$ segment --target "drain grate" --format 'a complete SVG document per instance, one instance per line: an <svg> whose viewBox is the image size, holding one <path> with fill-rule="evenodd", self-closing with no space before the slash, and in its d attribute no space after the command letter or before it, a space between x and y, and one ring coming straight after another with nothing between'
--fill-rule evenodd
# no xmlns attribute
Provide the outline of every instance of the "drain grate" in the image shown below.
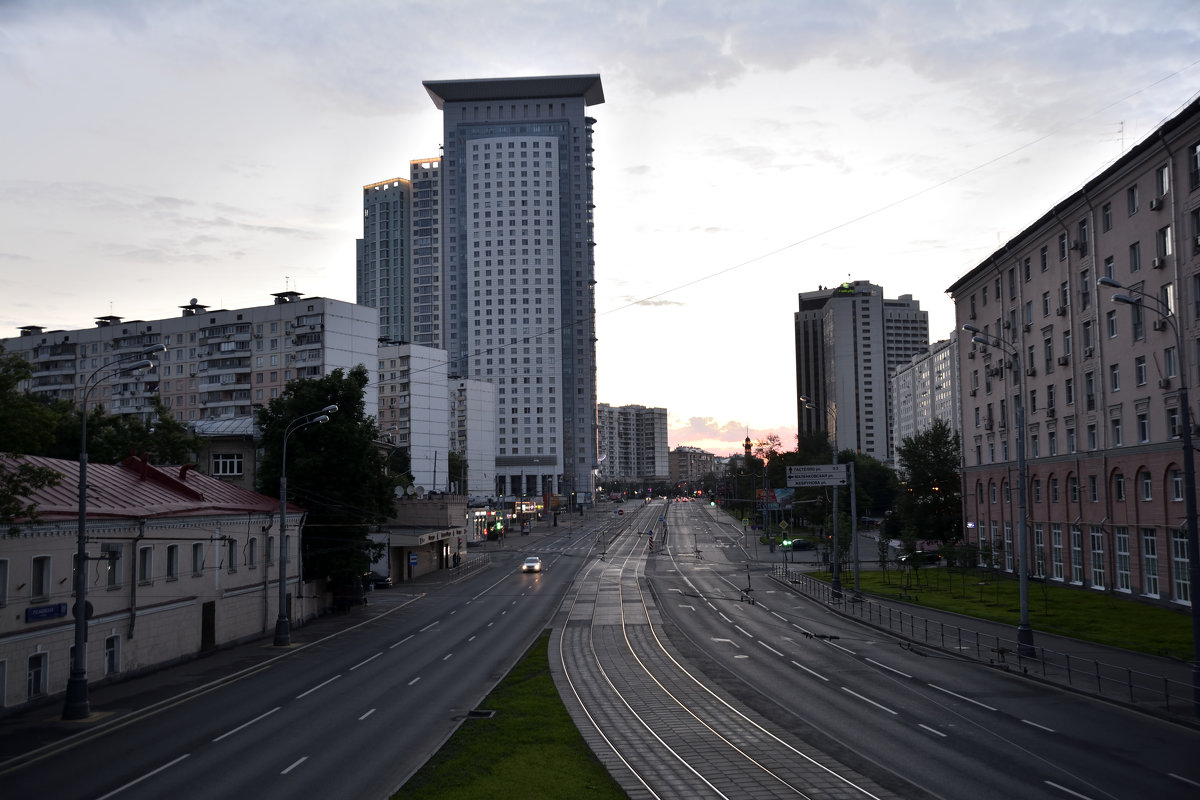
<svg viewBox="0 0 1200 800"><path fill-rule="evenodd" d="M494 717L496 712L494 710L476 709L468 712L467 717L470 718L481 719Z"/></svg>

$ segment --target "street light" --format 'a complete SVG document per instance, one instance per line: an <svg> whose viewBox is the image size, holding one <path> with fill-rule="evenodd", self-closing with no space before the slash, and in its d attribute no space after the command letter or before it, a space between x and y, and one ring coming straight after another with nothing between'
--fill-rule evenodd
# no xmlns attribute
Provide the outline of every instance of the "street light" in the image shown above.
<svg viewBox="0 0 1200 800"><path fill-rule="evenodd" d="M831 588L832 596L836 599L840 599L842 592L840 538L839 522L840 510L838 491L838 486L835 482L832 489L832 515L831 519L833 550L831 557ZM827 417L826 433L831 436L829 440L831 450L833 467L838 465L837 439L833 437ZM859 578L857 570L857 544L855 540L855 590L859 589ZM814 410L813 406L808 398L801 395L799 399L806 410Z"/></svg>
<svg viewBox="0 0 1200 800"><path fill-rule="evenodd" d="M87 521L86 476L88 460L87 445L87 397L100 383L104 372L111 369L114 376L154 366L148 355L166 350L166 346L160 343L146 347L139 352L125 354L93 371L83 382L81 400L81 444L78 468L78 505L77 550L75 568L75 641L70 673L67 684L62 719L67 720L86 719L90 713L86 669L87 615L86 611L87 569ZM136 356L139 360L125 363Z"/></svg>
<svg viewBox="0 0 1200 800"><path fill-rule="evenodd" d="M1187 532L1189 586L1193 640L1192 679L1194 715L1200 716L1200 609L1197 609L1196 592L1200 582L1200 540L1198 536L1195 461L1193 447L1192 423L1182 333L1172 308L1160 298L1152 298L1156 302L1149 309L1160 316L1171 328L1175 338L1180 383L1179 396L1184 415L1182 430L1186 524ZM1100 277L1097 284L1106 288L1127 289L1131 294L1119 293L1112 296L1113 301L1145 309L1143 301L1148 295L1138 289L1130 289L1112 278Z"/></svg>
<svg viewBox="0 0 1200 800"><path fill-rule="evenodd" d="M1015 408L1017 434L1018 502L1018 553L1019 621L1017 629L1018 656L1031 658L1036 657L1032 630L1029 619L1029 604L1027 512L1026 498L1027 470L1025 451L1024 369L1020 363L1020 353L1015 346L996 336L985 333L972 324L963 324L962 329L973 334L972 341L983 346L995 346L1013 358L1013 369L1017 375L1018 391Z"/></svg>
<svg viewBox="0 0 1200 800"><path fill-rule="evenodd" d="M280 525L278 614L273 645L279 647L290 646L290 626L286 608L286 563L287 551L286 530L287 498L286 467L287 441L291 435L305 427L329 421L329 415L338 411L337 404L330 404L318 411L302 415L292 420L286 427L282 443L280 485Z"/></svg>

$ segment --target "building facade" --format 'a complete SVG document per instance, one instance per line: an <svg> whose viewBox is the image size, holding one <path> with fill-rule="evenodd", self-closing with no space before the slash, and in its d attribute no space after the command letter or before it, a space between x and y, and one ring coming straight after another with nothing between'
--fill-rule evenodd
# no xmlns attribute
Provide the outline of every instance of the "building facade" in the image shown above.
<svg viewBox="0 0 1200 800"><path fill-rule="evenodd" d="M413 485L427 491L448 491L450 441L449 437L450 401L448 388L446 354L442 350L411 344L380 344L378 348L379 392L378 425L385 439L408 453Z"/></svg>
<svg viewBox="0 0 1200 800"><path fill-rule="evenodd" d="M160 400L179 421L221 420L249 416L281 393L289 380L325 376L337 368L348 370L362 363L372 375L365 396L366 408L375 409L375 354L378 336L377 311L373 308L320 297L306 298L295 292L275 293L272 305L230 310L212 310L193 301L183 307L181 316L148 321L102 316L92 328L49 331L40 326L22 326L20 336L2 340L6 352L19 354L30 362L34 373L26 388L36 396L71 401L90 410L102 404L110 414L136 414L148 421L154 413L154 399ZM135 374L114 376L106 366L118 359L133 357L152 344L166 347L149 369Z"/></svg>
<svg viewBox="0 0 1200 800"><path fill-rule="evenodd" d="M698 481L714 473L715 455L699 448L684 446L680 446L669 452L669 478L673 483Z"/></svg>
<svg viewBox="0 0 1200 800"><path fill-rule="evenodd" d="M441 317L452 376L492 382L496 388L496 477L498 495L560 494L591 503L594 471L597 467L592 130L595 121L584 110L604 100L599 75L424 82L424 86L443 117L443 154L440 164L441 235L438 249L443 277Z"/></svg>
<svg viewBox="0 0 1200 800"><path fill-rule="evenodd" d="M670 467L668 459L667 412L666 408L648 408L637 404L615 407L602 403L597 408L601 448L604 458L600 465L600 477L602 481L639 482L661 482L670 479Z"/></svg>
<svg viewBox="0 0 1200 800"><path fill-rule="evenodd" d="M886 300L882 288L862 280L799 294L799 311L794 315L798 418L798 429L802 434L825 431L841 450L852 450L886 462L890 457L889 377L914 355L929 348L928 316L910 294Z"/></svg>
<svg viewBox="0 0 1200 800"><path fill-rule="evenodd" d="M491 498L497 489L495 468L496 452L496 415L495 385L490 382L460 378L450 380L450 448L465 457L467 464L467 486L459 488L459 493L472 498Z"/></svg>
<svg viewBox="0 0 1200 800"><path fill-rule="evenodd" d="M87 472L89 580L86 598L94 613L87 623L86 671L89 682L108 681L273 631L278 616L279 582L278 501L225 483L185 467L155 467L133 456L118 465L90 464ZM17 707L63 693L67 684L75 638L73 569L78 544L78 463L50 458L25 457L20 460L59 472L62 483L38 491L28 499L36 503L40 520L18 524L15 532L0 539L0 675L0 706ZM288 507L286 603L289 617L299 622L316 614L315 590L299 591L298 546L302 510Z"/></svg>
<svg viewBox="0 0 1200 800"><path fill-rule="evenodd" d="M1183 606L1191 605L1184 520L1185 496L1180 435L1194 414L1181 403L1180 385L1195 389L1200 329L1200 103L1196 101L950 286L958 323L980 330L960 332L966 535L1006 570L1015 570L1018 406L1023 410L1027 479L1027 514L1032 574L1063 584L1121 593ZM1136 305L1116 303L1113 289L1096 284L1099 277L1118 281ZM985 346L973 341L977 335L994 345Z"/></svg>
<svg viewBox="0 0 1200 800"><path fill-rule="evenodd" d="M961 408L959 400L958 339L957 334L954 338L937 342L926 351L913 356L910 361L897 369L890 381L891 435L890 439L891 455L890 459L897 469L904 470L896 452L904 440L928 430L936 419L944 420L952 431L961 436Z"/></svg>
<svg viewBox="0 0 1200 800"><path fill-rule="evenodd" d="M358 304L377 309L380 341L412 342L412 324L410 254L411 231L410 223L413 201L413 188L410 180L395 178L363 186L363 237L356 241L356 299Z"/></svg>

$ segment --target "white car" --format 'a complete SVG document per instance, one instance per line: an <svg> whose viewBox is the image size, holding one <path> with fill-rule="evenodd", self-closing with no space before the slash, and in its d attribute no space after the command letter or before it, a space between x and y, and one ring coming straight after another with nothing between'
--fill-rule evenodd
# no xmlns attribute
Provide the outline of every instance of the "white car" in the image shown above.
<svg viewBox="0 0 1200 800"><path fill-rule="evenodd" d="M527 557L522 565L521 572L542 572L542 563L540 558L535 556Z"/></svg>

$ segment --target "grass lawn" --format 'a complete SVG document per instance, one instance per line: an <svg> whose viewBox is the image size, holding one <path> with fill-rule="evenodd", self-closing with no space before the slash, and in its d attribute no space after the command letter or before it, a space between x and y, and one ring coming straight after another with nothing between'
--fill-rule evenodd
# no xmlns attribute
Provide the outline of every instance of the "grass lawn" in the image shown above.
<svg viewBox="0 0 1200 800"><path fill-rule="evenodd" d="M624 800L628 797L590 750L559 697L549 669L548 654L549 633L543 634L479 708L495 711L494 717L467 719L438 753L393 796L407 800L527 800L538 798Z"/></svg>
<svg viewBox="0 0 1200 800"><path fill-rule="evenodd" d="M1192 651L1191 619L1186 611L1150 605L1125 597L1031 580L1029 584L1030 623L1034 631L1043 631L1151 654L1190 660ZM884 597L901 598L918 605L1015 625L1019 622L1018 582L1014 577L985 570L950 568L939 566L911 570L892 567L885 571L860 571L860 584L864 592ZM843 586L853 586L853 574L845 570L842 575ZM829 573L817 573L814 577L829 580Z"/></svg>

